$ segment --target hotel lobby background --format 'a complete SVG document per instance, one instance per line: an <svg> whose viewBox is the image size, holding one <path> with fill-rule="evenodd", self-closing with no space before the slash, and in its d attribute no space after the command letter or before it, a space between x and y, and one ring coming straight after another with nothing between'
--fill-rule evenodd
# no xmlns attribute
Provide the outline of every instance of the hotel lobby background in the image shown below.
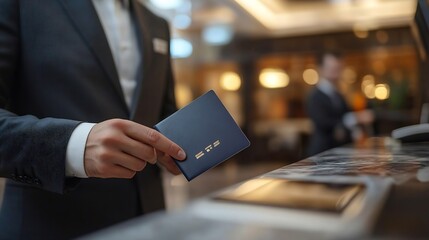
<svg viewBox="0 0 429 240"><path fill-rule="evenodd" d="M199 96L210 90L214 90L252 143L250 148L189 182L182 176L175 176L163 171L165 199L168 212L181 209L193 200L223 188L295 162L305 158L310 136L313 132L313 127L305 107L308 95L320 80L317 63L317 54L327 49L340 50L344 56L344 68L339 88L352 110L373 109L376 117L375 124L366 130L361 140L374 136L390 136L392 130L419 122L422 104L428 100L428 82L426 78L429 70L421 62L420 50L412 26L417 0L317 0L306 1L296 0L255 0L259 5L259 9L245 0L178 0L172 1L140 0L155 12L168 20L171 27L171 50L176 86L175 90L178 107L183 107ZM0 178L0 205L3 197L4 179Z"/></svg>
<svg viewBox="0 0 429 240"><path fill-rule="evenodd" d="M416 0L405 0L364 1L355 4L351 1L297 1L291 0L259 1L272 13L261 19L258 10L241 0L188 0L168 1L146 0L143 3L170 22L172 35L171 49L176 83L176 96L179 108L211 89L215 90L225 105L252 143L251 147L228 162L207 173L188 184L180 177L165 176L168 206L175 198L175 194L182 195L184 201L230 184L297 161L305 157L309 137L313 131L311 123L305 110L305 104L308 94L319 80L316 62L316 54L324 49L336 48L343 52L345 65L340 88L353 110L361 110L369 106L376 112L377 123L368 135L389 135L393 129L418 122L422 100L421 87L424 81L417 46L411 27L415 10ZM294 21L275 21L275 19L287 19L293 17ZM0 191L5 182L0 180ZM202 187L208 183L211 187Z"/></svg>

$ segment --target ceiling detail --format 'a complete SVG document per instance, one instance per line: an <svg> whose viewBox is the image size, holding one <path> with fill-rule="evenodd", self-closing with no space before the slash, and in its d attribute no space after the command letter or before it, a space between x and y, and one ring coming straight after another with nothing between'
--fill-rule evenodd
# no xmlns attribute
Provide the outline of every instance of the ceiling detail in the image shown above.
<svg viewBox="0 0 429 240"><path fill-rule="evenodd" d="M335 30L354 29L356 24L360 27L369 30L384 27L389 27L405 25L410 22L415 12L416 4L416 0L331 0L329 1L317 0L233 0L262 24L266 28L273 33L284 35L293 35L309 33L327 32Z"/></svg>

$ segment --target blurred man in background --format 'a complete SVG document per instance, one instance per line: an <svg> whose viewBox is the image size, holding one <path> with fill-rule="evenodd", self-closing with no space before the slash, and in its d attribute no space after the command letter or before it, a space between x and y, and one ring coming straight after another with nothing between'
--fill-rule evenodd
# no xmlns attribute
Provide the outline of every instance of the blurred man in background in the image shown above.
<svg viewBox="0 0 429 240"><path fill-rule="evenodd" d="M359 125L369 125L374 121L374 117L372 111L367 110L356 112L352 112L345 99L338 90L338 86L340 81L343 68L343 62L341 53L334 51L326 51L319 55L317 61L318 61L320 80L319 82L309 95L307 103L307 111L314 127L314 131L311 137L308 149L308 155L313 155L338 146L352 142L353 137L357 138L361 135Z"/></svg>

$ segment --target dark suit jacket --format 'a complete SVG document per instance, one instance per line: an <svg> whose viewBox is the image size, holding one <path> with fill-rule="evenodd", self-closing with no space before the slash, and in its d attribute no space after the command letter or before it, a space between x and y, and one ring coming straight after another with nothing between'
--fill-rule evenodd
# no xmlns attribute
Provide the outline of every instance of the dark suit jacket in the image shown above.
<svg viewBox="0 0 429 240"><path fill-rule="evenodd" d="M6 186L4 202L0 212L0 239L63 239L78 236L145 213L164 208L163 194L159 168L149 166L132 180L65 178L65 153L70 134L81 121L98 122L113 118L131 119L147 126L152 126L175 110L173 83L169 54L161 54L153 51L153 38L159 38L168 41L170 37L166 21L154 15L136 1L132 0L132 11L135 18L142 56L142 66L132 110L127 109L112 55L104 32L91 0L0 0L0 177L9 178Z"/></svg>
<svg viewBox="0 0 429 240"><path fill-rule="evenodd" d="M337 100L339 100L335 106L331 98L316 87L315 87L308 97L307 104L307 112L314 126L314 131L310 139L309 146L307 151L309 156L313 155L332 148L351 142L351 136L350 132L343 124L342 120L344 115L350 110L344 98L338 94ZM344 139L340 141L335 139L335 130L336 128L344 133Z"/></svg>

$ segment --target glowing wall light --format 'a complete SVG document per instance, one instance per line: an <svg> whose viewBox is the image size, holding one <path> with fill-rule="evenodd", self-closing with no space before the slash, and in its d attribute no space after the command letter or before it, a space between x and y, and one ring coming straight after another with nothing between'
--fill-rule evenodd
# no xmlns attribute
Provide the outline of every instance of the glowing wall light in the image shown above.
<svg viewBox="0 0 429 240"><path fill-rule="evenodd" d="M220 85L222 88L223 89L229 91L237 91L241 86L241 79L239 75L237 73L233 72L226 72L222 74L220 80Z"/></svg>
<svg viewBox="0 0 429 240"><path fill-rule="evenodd" d="M369 36L369 32L367 27L363 25L359 24L355 24L353 27L353 31L356 37L362 39L364 39L368 37Z"/></svg>
<svg viewBox="0 0 429 240"><path fill-rule="evenodd" d="M390 94L390 89L388 85L386 84L377 84L375 87L375 97L379 100L385 100L389 98Z"/></svg>
<svg viewBox="0 0 429 240"><path fill-rule="evenodd" d="M314 85L318 83L319 79L319 76L317 71L313 69L306 69L303 73L303 79L306 83L310 85Z"/></svg>
<svg viewBox="0 0 429 240"><path fill-rule="evenodd" d="M363 77L363 78L361 86L362 91L367 98L371 99L375 98L375 79L373 75L367 75Z"/></svg>
<svg viewBox="0 0 429 240"><path fill-rule="evenodd" d="M288 86L289 82L289 77L286 72L281 69L270 68L266 68L261 71L259 78L260 83L263 87L268 88L282 88Z"/></svg>

